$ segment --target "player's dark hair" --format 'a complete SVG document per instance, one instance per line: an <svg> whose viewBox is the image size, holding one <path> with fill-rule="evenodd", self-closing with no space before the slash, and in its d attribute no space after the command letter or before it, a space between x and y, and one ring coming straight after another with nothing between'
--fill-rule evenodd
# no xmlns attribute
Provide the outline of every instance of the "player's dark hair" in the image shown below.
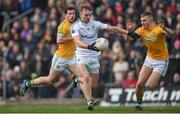
<svg viewBox="0 0 180 114"><path fill-rule="evenodd" d="M84 9L87 10L92 11L92 10L91 6L87 3L81 3L79 8L80 12L84 10Z"/></svg>
<svg viewBox="0 0 180 114"><path fill-rule="evenodd" d="M64 14L68 14L66 13L70 10L74 10L75 12L75 8L72 6L68 6L66 9L65 7Z"/></svg>

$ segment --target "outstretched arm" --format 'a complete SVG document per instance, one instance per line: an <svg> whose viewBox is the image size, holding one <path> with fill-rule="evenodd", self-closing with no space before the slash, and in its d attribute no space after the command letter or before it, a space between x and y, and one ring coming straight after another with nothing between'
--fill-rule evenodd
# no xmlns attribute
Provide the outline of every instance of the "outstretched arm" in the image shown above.
<svg viewBox="0 0 180 114"><path fill-rule="evenodd" d="M123 35L123 34L126 35L128 34L128 31L119 27L115 26L107 25L107 28L105 29L109 30L119 33Z"/></svg>
<svg viewBox="0 0 180 114"><path fill-rule="evenodd" d="M129 31L116 26L113 26L107 25L107 30L109 30L119 33L123 35L127 35L132 38L135 39L135 38L139 38L140 36L136 33L133 31Z"/></svg>

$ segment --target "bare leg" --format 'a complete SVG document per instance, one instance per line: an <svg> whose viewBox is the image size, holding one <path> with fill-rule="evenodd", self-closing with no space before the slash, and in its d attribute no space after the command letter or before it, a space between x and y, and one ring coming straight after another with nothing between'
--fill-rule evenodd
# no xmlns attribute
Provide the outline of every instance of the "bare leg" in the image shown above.
<svg viewBox="0 0 180 114"><path fill-rule="evenodd" d="M91 81L92 93L94 97L97 93L96 89L97 91L97 89L99 77L99 74L97 73L91 73L90 75Z"/></svg>
<svg viewBox="0 0 180 114"><path fill-rule="evenodd" d="M56 81L57 78L58 80L60 73L61 72L51 69L50 68L50 72L48 76L43 76L29 81L25 80L24 80L22 85L21 86L20 91L20 95L23 96L24 96L25 92L32 86L35 85L39 85L44 84L45 85L49 85Z"/></svg>
<svg viewBox="0 0 180 114"><path fill-rule="evenodd" d="M147 80L151 74L152 73L152 69L144 65L143 65L140 72L138 79L138 81L136 87L136 96L138 104L142 104L143 91L144 85Z"/></svg>
<svg viewBox="0 0 180 114"><path fill-rule="evenodd" d="M152 89L156 87L160 78L161 78L161 74L159 72L153 71L148 80L147 81L146 86L148 89Z"/></svg>
<svg viewBox="0 0 180 114"><path fill-rule="evenodd" d="M77 67L77 64L72 64L68 66L68 69L69 71L79 77L77 78L78 80L77 81L81 83L83 83L82 77Z"/></svg>
<svg viewBox="0 0 180 114"><path fill-rule="evenodd" d="M89 74L86 68L86 65L84 64L78 64L78 68L80 75L81 73L83 85L82 82L80 85L81 89L83 92L84 96L87 100L91 100L92 98L92 96L91 83Z"/></svg>
<svg viewBox="0 0 180 114"><path fill-rule="evenodd" d="M56 70L52 69L50 69L50 72L48 76L43 76L32 80L32 85L41 85L42 84L49 85L53 83L57 80L58 80L59 76L60 76L60 72Z"/></svg>

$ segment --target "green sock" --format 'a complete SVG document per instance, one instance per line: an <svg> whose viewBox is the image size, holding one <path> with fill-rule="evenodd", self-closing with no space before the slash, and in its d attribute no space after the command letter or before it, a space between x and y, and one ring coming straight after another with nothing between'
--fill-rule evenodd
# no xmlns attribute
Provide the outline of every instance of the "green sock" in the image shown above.
<svg viewBox="0 0 180 114"><path fill-rule="evenodd" d="M89 65L86 64L86 68L89 73L90 73L91 69Z"/></svg>
<svg viewBox="0 0 180 114"><path fill-rule="evenodd" d="M32 80L30 80L26 82L26 86L30 87L31 86L32 86L34 81Z"/></svg>
<svg viewBox="0 0 180 114"><path fill-rule="evenodd" d="M137 98L137 103L141 105L143 103L142 98Z"/></svg>

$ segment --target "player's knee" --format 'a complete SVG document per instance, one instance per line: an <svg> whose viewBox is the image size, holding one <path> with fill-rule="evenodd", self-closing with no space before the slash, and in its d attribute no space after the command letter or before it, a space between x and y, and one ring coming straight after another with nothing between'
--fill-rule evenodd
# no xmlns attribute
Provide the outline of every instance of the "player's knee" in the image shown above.
<svg viewBox="0 0 180 114"><path fill-rule="evenodd" d="M89 80L89 76L87 75L83 75L82 80L84 82L88 82Z"/></svg>
<svg viewBox="0 0 180 114"><path fill-rule="evenodd" d="M145 88L146 87L148 89L153 89L157 86L154 84L146 84Z"/></svg>
<svg viewBox="0 0 180 114"><path fill-rule="evenodd" d="M143 87L144 85L144 83L140 81L138 81L136 87Z"/></svg>

